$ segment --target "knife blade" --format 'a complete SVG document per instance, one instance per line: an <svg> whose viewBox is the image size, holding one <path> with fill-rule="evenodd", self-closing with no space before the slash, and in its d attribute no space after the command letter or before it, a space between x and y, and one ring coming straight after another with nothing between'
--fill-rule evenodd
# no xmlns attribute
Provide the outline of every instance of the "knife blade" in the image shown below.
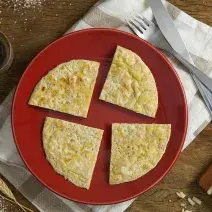
<svg viewBox="0 0 212 212"><path fill-rule="evenodd" d="M149 5L151 8L159 28L166 39L173 49L192 64L194 65L194 63L189 52L188 52L187 48L175 26L173 21L169 14L165 8L161 0L149 0ZM204 99L210 113L212 114L212 94L208 88L198 80L198 78L190 72L196 84L203 98Z"/></svg>
<svg viewBox="0 0 212 212"><path fill-rule="evenodd" d="M175 26L173 21L169 14L165 8L161 0L149 0L149 5L151 8L157 23L162 33L173 49L182 56L188 60L194 65L193 61L188 51L186 46L179 33Z"/></svg>

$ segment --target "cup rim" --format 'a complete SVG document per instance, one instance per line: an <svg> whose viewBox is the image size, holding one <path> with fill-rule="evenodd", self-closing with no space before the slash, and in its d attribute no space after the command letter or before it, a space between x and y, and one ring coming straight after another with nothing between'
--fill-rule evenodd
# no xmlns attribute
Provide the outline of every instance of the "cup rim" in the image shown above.
<svg viewBox="0 0 212 212"><path fill-rule="evenodd" d="M2 39L3 44L6 49L7 47L8 55L7 53L6 58L2 65L1 67L0 65L0 72L2 72L7 71L10 67L13 61L14 55L12 46L8 37L9 36L7 36L2 32L0 30L0 36Z"/></svg>

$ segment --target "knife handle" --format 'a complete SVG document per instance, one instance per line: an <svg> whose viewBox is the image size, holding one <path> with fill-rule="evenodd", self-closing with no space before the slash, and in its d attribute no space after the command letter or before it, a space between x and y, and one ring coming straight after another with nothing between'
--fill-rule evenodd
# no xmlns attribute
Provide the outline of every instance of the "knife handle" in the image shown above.
<svg viewBox="0 0 212 212"><path fill-rule="evenodd" d="M206 75L198 69L193 65L183 58L182 56L172 49L172 54L183 64L189 69L189 71L193 73L205 86L206 87L212 92L212 79Z"/></svg>

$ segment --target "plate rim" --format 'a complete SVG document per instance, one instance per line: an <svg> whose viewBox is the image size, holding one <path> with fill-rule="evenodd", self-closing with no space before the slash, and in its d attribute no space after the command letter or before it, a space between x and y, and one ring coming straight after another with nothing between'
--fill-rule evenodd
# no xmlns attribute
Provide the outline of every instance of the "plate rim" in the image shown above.
<svg viewBox="0 0 212 212"><path fill-rule="evenodd" d="M186 137L188 128L188 106L185 91L182 83L179 76L171 63L165 55L163 54L155 47L150 43L145 40L140 38L134 34L120 30L116 29L106 28L87 28L89 29L76 30L78 31L71 32L55 40L42 49L30 62L26 67L19 81L14 93L12 101L11 114L11 123L12 133L14 140L14 142L17 148L18 152L26 167L35 178L46 188L47 188L54 193L60 196L69 200L74 201L79 203L97 205L109 205L124 202L131 199L135 198L149 190L159 183L169 172L177 160L180 155L182 149L185 142ZM16 140L15 130L14 123L14 116L15 112L14 108L16 100L17 93L21 84L22 81L25 75L31 67L35 60L41 55L51 46L58 42L59 42L67 37L71 36L74 34L90 32L94 31L93 32L97 31L101 31L103 32L107 31L119 33L127 35L132 37L140 42L142 42L150 48L154 50L170 67L175 75L180 86L182 91L184 103L185 119L185 125L183 137L181 145L174 159L162 176L161 176L152 184L142 191L134 195L127 198L123 198L117 201L113 201L101 202L102 203L91 201L85 201L73 198L71 198L67 195L62 194L59 192L50 187L32 171L30 167L25 159L20 149Z"/></svg>

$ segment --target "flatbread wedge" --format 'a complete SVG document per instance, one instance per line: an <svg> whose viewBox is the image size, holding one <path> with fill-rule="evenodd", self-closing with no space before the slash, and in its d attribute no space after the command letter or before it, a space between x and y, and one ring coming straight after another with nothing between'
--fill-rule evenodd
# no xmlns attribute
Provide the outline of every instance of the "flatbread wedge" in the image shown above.
<svg viewBox="0 0 212 212"><path fill-rule="evenodd" d="M33 92L29 101L30 105L51 109L57 111L62 112L73 115L83 117L87 117L88 112L94 88L98 72L99 64L98 62L83 60L73 60L59 65L42 78L36 86Z"/></svg>
<svg viewBox="0 0 212 212"><path fill-rule="evenodd" d="M133 52L125 48L118 46L111 66L107 78L100 96L100 99L105 101L128 109L133 111L137 113L143 114L150 117L155 117L157 111L158 105L158 94L155 81L153 76L149 68L145 64L139 56Z"/></svg>
<svg viewBox="0 0 212 212"><path fill-rule="evenodd" d="M110 178L109 180L111 185L116 184L120 184L125 182L129 182L137 179L144 175L156 166L162 157L166 149L171 133L171 125L167 124L112 124L112 144L111 151L110 174Z"/></svg>
<svg viewBox="0 0 212 212"><path fill-rule="evenodd" d="M98 129L85 126L65 121L47 117L43 129L43 145L46 156L47 159L56 172L65 177L69 181L79 187L89 189L94 169L96 163L100 145L102 138L103 130Z"/></svg>

